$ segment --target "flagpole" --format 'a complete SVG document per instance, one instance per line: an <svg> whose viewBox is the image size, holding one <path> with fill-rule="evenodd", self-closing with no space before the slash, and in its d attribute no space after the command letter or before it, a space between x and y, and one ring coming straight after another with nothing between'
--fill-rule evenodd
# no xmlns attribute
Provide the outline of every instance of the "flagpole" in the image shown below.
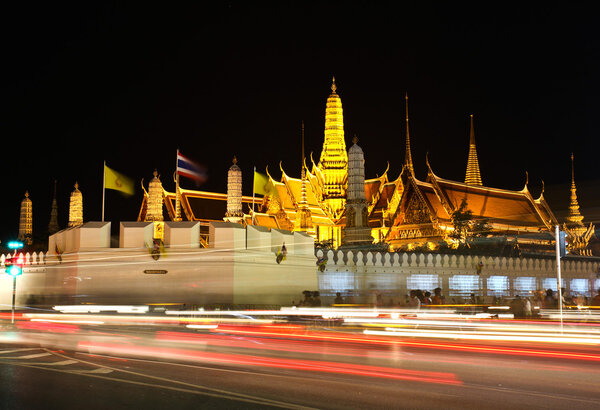
<svg viewBox="0 0 600 410"><path fill-rule="evenodd" d="M105 177L106 161L104 161L103 168L103 185L102 204L102 217L101 221L104 222L104 217L105 199Z"/></svg>
<svg viewBox="0 0 600 410"><path fill-rule="evenodd" d="M176 192L175 217L175 221L180 221L180 203L179 184L179 174L177 171L178 167L179 149L177 149L176 166Z"/></svg>
<svg viewBox="0 0 600 410"><path fill-rule="evenodd" d="M254 185L255 187L255 180L256 168L254 165L253 182L253 193L252 212L252 224L255 225L255 190Z"/></svg>

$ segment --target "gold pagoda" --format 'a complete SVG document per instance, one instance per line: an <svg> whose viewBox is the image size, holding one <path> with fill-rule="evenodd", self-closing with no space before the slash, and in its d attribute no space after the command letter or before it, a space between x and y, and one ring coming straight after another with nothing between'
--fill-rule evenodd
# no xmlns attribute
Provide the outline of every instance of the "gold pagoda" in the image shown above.
<svg viewBox="0 0 600 410"><path fill-rule="evenodd" d="M485 221L488 236L501 235L507 237L544 237L536 243L546 246L552 241L550 233L558 222L541 192L536 198L530 193L527 180L522 190L511 190L484 186L481 178L472 114L470 118L469 149L464 183L438 177L426 158L427 174L425 180L419 180L415 174L410 143L408 108L408 96L405 95L406 123L404 146L404 163L399 176L391 181L388 176L389 164L381 176L364 180L364 200L366 204L367 225L374 243L387 243L391 250L408 249L423 245L433 249L443 241L452 242L449 238L454 229L452 217L465 200L474 221ZM310 155L310 168L303 149L300 178L289 175L280 163L281 176L276 179L267 168L266 173L272 188L270 194L260 197L242 196L238 189L235 194L243 209L241 222L272 228L306 232L313 236L316 242L336 248L342 245L346 221L349 155L346 149L342 103L334 77L326 102L323 147L317 164ZM207 234L209 222L222 220L227 211L227 200L232 201L232 191L226 194L180 189L181 203L185 219L201 222L201 231ZM570 218L565 228L572 239L573 248L583 254L593 230L592 226L585 228L579 218L575 191L572 187L572 209ZM163 190L163 202L171 221L176 217L176 194ZM144 196L138 220L144 220L147 211L148 195ZM253 207L254 198L258 206Z"/></svg>

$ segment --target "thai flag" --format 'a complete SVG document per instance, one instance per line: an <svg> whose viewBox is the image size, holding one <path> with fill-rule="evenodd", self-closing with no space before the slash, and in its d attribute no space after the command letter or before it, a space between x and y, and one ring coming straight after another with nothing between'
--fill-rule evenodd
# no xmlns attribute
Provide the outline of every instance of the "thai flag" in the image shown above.
<svg viewBox="0 0 600 410"><path fill-rule="evenodd" d="M207 178L206 170L200 165L194 162L183 155L177 150L177 167L176 172L177 174L194 180L200 183L205 182Z"/></svg>

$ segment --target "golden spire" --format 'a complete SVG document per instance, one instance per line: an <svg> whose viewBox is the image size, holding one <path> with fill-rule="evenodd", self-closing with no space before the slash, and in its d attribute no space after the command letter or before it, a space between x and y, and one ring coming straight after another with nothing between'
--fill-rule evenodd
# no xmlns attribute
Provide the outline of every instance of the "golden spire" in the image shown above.
<svg viewBox="0 0 600 410"><path fill-rule="evenodd" d="M317 166L322 176L320 182L323 188L323 200L331 215L334 219L340 217L343 212L345 199L348 168L348 156L344 136L343 111L341 99L336 92L337 88L334 77L331 88L332 92L327 99L325 117L324 142L319 162Z"/></svg>
<svg viewBox="0 0 600 410"><path fill-rule="evenodd" d="M405 165L414 176L414 171L411 152L410 146L409 127L408 104L408 96L406 92L405 96L405 100L406 122L406 130L405 153Z"/></svg>
<svg viewBox="0 0 600 410"><path fill-rule="evenodd" d="M571 198L569 208L569 213L566 219L568 224L572 225L576 225L583 226L583 222L584 217L580 214L578 201L577 197L575 181L574 176L574 156L571 152L572 173L571 194Z"/></svg>
<svg viewBox="0 0 600 410"><path fill-rule="evenodd" d="M470 145L469 152L468 161L465 180L465 184L482 186L482 181L481 179L479 166L476 148L474 128L473 117L473 113L470 116Z"/></svg>

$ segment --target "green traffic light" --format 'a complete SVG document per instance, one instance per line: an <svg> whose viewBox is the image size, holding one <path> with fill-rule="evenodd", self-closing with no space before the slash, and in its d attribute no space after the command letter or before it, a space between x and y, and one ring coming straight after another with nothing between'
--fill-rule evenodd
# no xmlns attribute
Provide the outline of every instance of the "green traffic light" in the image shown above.
<svg viewBox="0 0 600 410"><path fill-rule="evenodd" d="M20 276L22 273L22 269L20 266L14 265L12 265L6 268L6 273L11 276Z"/></svg>

